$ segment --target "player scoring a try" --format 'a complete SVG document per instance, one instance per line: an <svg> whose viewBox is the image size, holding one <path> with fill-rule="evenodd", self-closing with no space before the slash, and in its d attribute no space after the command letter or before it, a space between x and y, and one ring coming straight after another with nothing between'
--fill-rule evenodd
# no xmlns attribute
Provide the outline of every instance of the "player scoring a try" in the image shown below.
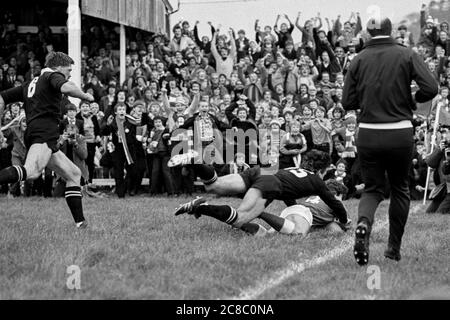
<svg viewBox="0 0 450 320"><path fill-rule="evenodd" d="M342 203L332 194L323 181L318 175L303 169L297 168L283 169L274 174L265 174L260 167L254 167L240 174L234 174L218 177L213 166L202 164L194 164L193 166L197 174L204 183L206 191L224 196L245 194L239 207L235 209L228 205L208 205L203 198L198 198L177 208L175 215L187 213L199 217L203 215L209 216L239 229L262 214L266 206L273 200L293 200L314 195L319 196L328 207L332 209L340 224L344 226L348 224L347 212ZM198 155L194 150L185 154L175 155L169 162L169 167L189 164ZM291 221L285 219L279 231L286 234L292 233L296 225Z"/></svg>
<svg viewBox="0 0 450 320"><path fill-rule="evenodd" d="M88 225L83 215L82 198L80 183L81 175L80 169L57 148L57 143L59 136L60 105L64 94L76 98L89 101L94 101L93 96L81 91L73 82L69 81L70 75L74 61L67 55L61 52L54 52L49 54L46 60L46 68L42 70L41 75L26 83L21 86L4 91L0 93L0 119L6 104L20 101L24 103L27 122L27 128L24 139L28 152L24 166L12 166L0 171L0 185L28 180L35 180L41 175L43 170L47 167L63 178L66 182L65 198L76 224L76 228L84 228Z"/></svg>
<svg viewBox="0 0 450 320"><path fill-rule="evenodd" d="M268 230L258 223L252 222L244 224L241 229L253 235L260 236L275 232L284 233L283 226L286 220L293 222L295 226L293 231L287 234L306 236L310 230L318 230L323 229L336 234L346 232L351 226L351 220L349 219L346 225L341 224L336 217L332 209L327 206L318 196L312 196L299 200L299 204L290 206L283 210L279 216L269 213L263 212L258 218L266 222L271 228ZM335 180L327 180L325 183L330 192L333 193L338 200L342 201L342 198L349 190L341 183Z"/></svg>

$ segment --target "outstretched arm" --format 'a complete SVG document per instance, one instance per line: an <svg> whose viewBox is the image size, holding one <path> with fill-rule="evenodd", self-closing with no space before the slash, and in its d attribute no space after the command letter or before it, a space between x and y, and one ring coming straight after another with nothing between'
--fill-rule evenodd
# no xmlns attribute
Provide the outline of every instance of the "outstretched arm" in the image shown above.
<svg viewBox="0 0 450 320"><path fill-rule="evenodd" d="M167 90L166 88L162 88L161 91L162 101L162 105L164 110L170 119L171 117L172 119L173 112L171 108L170 109L170 104L169 100L167 96Z"/></svg>
<svg viewBox="0 0 450 320"><path fill-rule="evenodd" d="M227 118L230 123L236 117L233 113L233 112L238 106L239 105L235 102L233 102L226 108L225 113Z"/></svg>
<svg viewBox="0 0 450 320"><path fill-rule="evenodd" d="M337 37L341 35L342 24L341 24L340 20L341 16L339 15L338 14L337 19L333 25L333 32Z"/></svg>
<svg viewBox="0 0 450 320"><path fill-rule="evenodd" d="M198 107L198 105L200 101L200 94L196 94L193 99L189 107L184 111L184 115L188 115L190 117L195 113Z"/></svg>
<svg viewBox="0 0 450 320"><path fill-rule="evenodd" d="M233 30L231 29L230 28L229 35L230 33L231 43L231 49L230 53L233 60L237 59L236 58L236 51L237 51L236 47L236 43Z"/></svg>
<svg viewBox="0 0 450 320"><path fill-rule="evenodd" d="M303 32L304 28L300 25L299 21L300 21L301 12L298 12L298 15L296 20L295 25L299 30Z"/></svg>
<svg viewBox="0 0 450 320"><path fill-rule="evenodd" d="M329 17L325 17L325 22L326 20L328 30L331 31L332 30L329 19L327 18Z"/></svg>
<svg viewBox="0 0 450 320"><path fill-rule="evenodd" d="M335 196L325 187L327 186L324 186L318 190L318 194L322 201L330 208L341 223L345 224L348 220L347 216L347 212L341 201L335 198Z"/></svg>
<svg viewBox="0 0 450 320"><path fill-rule="evenodd" d="M3 114L5 107L5 103L3 98L0 94L0 119L3 119Z"/></svg>
<svg viewBox="0 0 450 320"><path fill-rule="evenodd" d="M319 21L319 25L315 27L318 29L316 30L320 30L322 27L323 26L321 16L320 18L320 13L321 12L317 13L317 20Z"/></svg>
<svg viewBox="0 0 450 320"><path fill-rule="evenodd" d="M249 109L249 118L255 120L256 116L256 108L252 101L247 98L245 100L247 105Z"/></svg>
<svg viewBox="0 0 450 320"><path fill-rule="evenodd" d="M202 43L199 37L198 33L198 29L197 25L199 24L199 21L196 21L193 31L194 35L195 43L196 41L197 46L201 46Z"/></svg>
<svg viewBox="0 0 450 320"><path fill-rule="evenodd" d="M257 31L257 34L260 30L259 26L258 25L259 20L257 19L255 22L254 27L256 33Z"/></svg>
<svg viewBox="0 0 450 320"><path fill-rule="evenodd" d="M85 93L74 83L70 81L68 81L61 86L61 93L65 94L71 97L77 98L82 100L86 100L92 102L94 101L94 97L91 94Z"/></svg>
<svg viewBox="0 0 450 320"><path fill-rule="evenodd" d="M289 29L289 33L292 33L294 29L295 26L294 25L287 14L284 15L286 19L289 23L290 27Z"/></svg>
<svg viewBox="0 0 450 320"><path fill-rule="evenodd" d="M280 17L280 16L278 13L274 26L274 31L277 32L278 32L278 25Z"/></svg>
<svg viewBox="0 0 450 320"><path fill-rule="evenodd" d="M420 26L421 30L425 27L426 23L426 4L422 4L421 10L420 13Z"/></svg>
<svg viewBox="0 0 450 320"><path fill-rule="evenodd" d="M216 43L217 35L219 30L217 29L213 36L211 44L211 53L212 53L215 60L217 61L221 58L220 57L217 50Z"/></svg>

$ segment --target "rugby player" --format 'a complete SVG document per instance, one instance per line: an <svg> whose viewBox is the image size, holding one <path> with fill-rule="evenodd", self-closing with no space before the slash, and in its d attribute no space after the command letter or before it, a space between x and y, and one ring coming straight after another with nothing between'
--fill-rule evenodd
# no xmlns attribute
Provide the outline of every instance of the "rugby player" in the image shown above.
<svg viewBox="0 0 450 320"><path fill-rule="evenodd" d="M312 196L300 200L298 205L291 206L283 210L279 216L269 213L263 212L258 218L264 221L270 225L271 229L267 230L262 225L252 222L243 225L241 229L253 235L262 236L276 231L284 234L299 235L306 236L310 230L315 230L324 229L334 233L341 233L347 231L351 226L351 221L349 218L346 224L341 224L334 214L333 210L329 207L317 196ZM336 199L342 201L342 197L349 191L343 184L331 179L325 182L328 189L335 195ZM282 229L285 224L285 220L291 220L295 225L293 230Z"/></svg>
<svg viewBox="0 0 450 320"><path fill-rule="evenodd" d="M203 215L209 216L238 228L260 216L268 204L274 200L290 201L314 195L318 196L328 207L332 209L339 222L344 225L348 222L346 210L341 202L333 195L318 174L299 168L288 168L280 170L274 174L267 174L259 167L254 167L239 174L234 174L218 177L213 167L205 164L194 164L194 169L204 184L207 192L214 193L221 196L244 195L240 206L236 209L228 205L213 205L205 204L205 199L197 198L188 203L182 205L176 209L175 215L185 214L191 214L198 218ZM194 150L190 154L176 155L169 161L169 166L173 167L178 165L187 164L195 154ZM285 220L282 229L287 233L295 228L295 224L289 220Z"/></svg>
<svg viewBox="0 0 450 320"><path fill-rule="evenodd" d="M47 167L63 178L66 182L65 198L74 219L77 228L86 228L87 224L83 214L81 186L80 188L81 171L74 163L67 158L65 154L58 150L57 145L59 134L60 105L64 95L93 102L95 97L84 92L69 80L74 61L67 54L60 52L54 52L49 54L46 60L46 68L42 70L41 75L18 87L0 92L0 119L6 104L17 102L24 102L27 124L24 141L28 151L24 166L12 166L0 171L0 185L15 182L34 180L41 176L43 170Z"/></svg>

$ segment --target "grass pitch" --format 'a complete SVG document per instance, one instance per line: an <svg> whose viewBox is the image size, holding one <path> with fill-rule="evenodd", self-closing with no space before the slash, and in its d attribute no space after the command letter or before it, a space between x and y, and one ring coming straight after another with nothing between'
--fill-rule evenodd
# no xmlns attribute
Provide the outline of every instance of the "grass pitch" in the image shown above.
<svg viewBox="0 0 450 320"><path fill-rule="evenodd" d="M326 256L329 251L341 247L353 238L353 230L344 235L333 235L324 231L313 232L305 239L277 234L261 238L253 237L208 217L203 217L197 220L191 216L173 217L173 210L178 204L191 200L186 198L153 198L142 196L123 200L113 199L84 199L85 215L90 224L87 230L76 230L64 199L12 199L0 198L0 299L226 299L238 297L267 280L273 280L289 266L310 262L318 256ZM351 248L331 259L291 275L282 281L259 292L255 299L401 299L429 297L434 294L450 300L450 215L426 215L423 206L413 202L413 210L408 221L403 247L401 262L395 263L383 257L388 231L386 226L372 235L370 264L380 269L380 287L370 290L367 285L371 272L365 267L358 267L354 261ZM78 265L81 271L81 290L69 290L66 285L68 277L67 266ZM237 206L240 199L208 197L210 203L226 203ZM356 221L357 200L345 203L352 220ZM387 220L387 203L384 202L377 213L377 221L382 222ZM279 213L286 206L276 201L269 207L268 212Z"/></svg>

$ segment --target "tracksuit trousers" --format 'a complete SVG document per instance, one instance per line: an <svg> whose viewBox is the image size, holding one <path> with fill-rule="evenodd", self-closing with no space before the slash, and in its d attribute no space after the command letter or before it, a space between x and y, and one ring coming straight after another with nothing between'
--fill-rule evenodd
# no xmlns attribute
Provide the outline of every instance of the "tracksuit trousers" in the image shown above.
<svg viewBox="0 0 450 320"><path fill-rule="evenodd" d="M358 156L360 160L363 181L365 185L365 189L360 201L358 211L358 222L365 218L371 227L373 225L375 212L380 202L384 199L385 181L386 173L389 180L391 190L389 212L389 246L400 250L402 237L409 213L410 201L408 178L409 171L412 164L412 158L414 145L412 128L383 130L375 129L360 128L357 140Z"/></svg>

